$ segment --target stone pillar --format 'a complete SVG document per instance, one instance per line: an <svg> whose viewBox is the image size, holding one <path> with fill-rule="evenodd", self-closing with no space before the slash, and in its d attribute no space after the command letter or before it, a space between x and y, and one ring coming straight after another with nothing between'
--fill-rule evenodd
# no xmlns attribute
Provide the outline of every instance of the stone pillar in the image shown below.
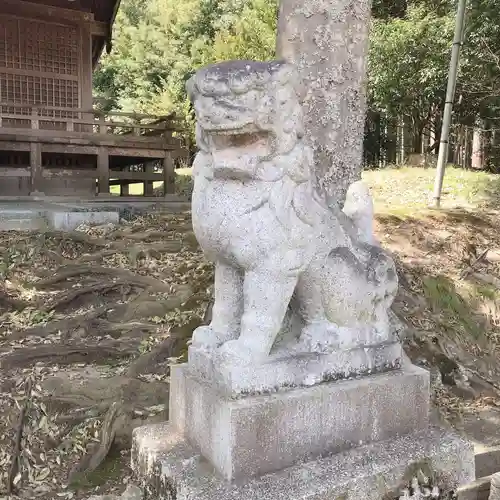
<svg viewBox="0 0 500 500"><path fill-rule="evenodd" d="M360 179L366 106L366 66L371 5L371 0L280 0L277 45L278 57L296 65L308 91L304 100L305 127L306 133L314 150L315 170L318 186L330 197L334 197L342 205L349 184Z"/></svg>

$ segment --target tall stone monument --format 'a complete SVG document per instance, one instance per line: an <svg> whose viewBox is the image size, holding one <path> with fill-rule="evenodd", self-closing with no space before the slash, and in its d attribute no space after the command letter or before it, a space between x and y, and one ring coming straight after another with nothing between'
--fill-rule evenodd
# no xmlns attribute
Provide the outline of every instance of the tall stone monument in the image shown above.
<svg viewBox="0 0 500 500"><path fill-rule="evenodd" d="M474 465L471 447L459 438L429 426L429 373L406 361L390 318L390 307L397 291L397 276L393 261L373 240L371 197L360 182L348 185L345 204L334 203L317 185L314 175L314 156L309 146L301 109L308 92L294 66L285 62L232 61L204 68L189 81L188 90L196 112L198 152L194 165L193 227L206 256L215 262L215 300L212 323L195 331L186 364L171 367L170 422L135 430L132 458L135 471L155 489L156 498L210 500L307 500L393 500L419 470L434 478L435 485L446 491L474 478Z"/></svg>
<svg viewBox="0 0 500 500"><path fill-rule="evenodd" d="M314 152L315 176L319 188L334 202L342 204L349 185L360 178L366 106L366 68L371 7L371 0L280 0L277 45L278 57L294 64L305 87L304 112L305 133Z"/></svg>

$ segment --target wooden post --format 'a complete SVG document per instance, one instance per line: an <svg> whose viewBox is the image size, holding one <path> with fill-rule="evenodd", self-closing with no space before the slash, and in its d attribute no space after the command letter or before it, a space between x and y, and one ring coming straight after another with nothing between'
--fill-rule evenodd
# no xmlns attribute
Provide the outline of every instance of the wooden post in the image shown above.
<svg viewBox="0 0 500 500"><path fill-rule="evenodd" d="M105 116L104 115L100 115L98 120L99 122L99 133L102 134L107 134L108 132L108 128L106 124Z"/></svg>
<svg viewBox="0 0 500 500"><path fill-rule="evenodd" d="M97 166L98 188L98 196L109 196L109 176L110 178L109 169L109 158L108 149L105 147L101 147L98 152L97 159Z"/></svg>
<svg viewBox="0 0 500 500"><path fill-rule="evenodd" d="M43 194L42 189L43 176L42 167L42 163L41 144L37 142L30 142L30 156L31 178L30 195L38 195ZM39 122L38 109L33 106L31 116L31 130L39 130Z"/></svg>
<svg viewBox="0 0 500 500"><path fill-rule="evenodd" d="M120 196L128 196L130 195L129 182L125 180L120 183Z"/></svg>
<svg viewBox="0 0 500 500"><path fill-rule="evenodd" d="M39 122L38 109L35 107L32 108L31 119L31 129L34 130L38 130L39 128Z"/></svg>
<svg viewBox="0 0 500 500"><path fill-rule="evenodd" d="M166 156L164 157L163 164L164 191L164 197L171 194L175 194L175 168L173 158L170 152L166 152Z"/></svg>
<svg viewBox="0 0 500 500"><path fill-rule="evenodd" d="M34 196L39 195L43 195L42 188L43 176L42 163L41 144L33 141L30 145L30 157L31 177L31 181L30 194Z"/></svg>
<svg viewBox="0 0 500 500"><path fill-rule="evenodd" d="M87 111L91 111L93 108L92 83L92 26L91 21L80 24L81 51L80 56L81 57L80 68L81 98L80 107ZM89 116L84 119L89 119L93 116Z"/></svg>
<svg viewBox="0 0 500 500"><path fill-rule="evenodd" d="M146 180L144 183L144 196L150 196L148 197L154 196L154 188L153 181L151 180ZM148 175L154 173L154 162L150 161L146 163L145 167L145 171L146 175Z"/></svg>

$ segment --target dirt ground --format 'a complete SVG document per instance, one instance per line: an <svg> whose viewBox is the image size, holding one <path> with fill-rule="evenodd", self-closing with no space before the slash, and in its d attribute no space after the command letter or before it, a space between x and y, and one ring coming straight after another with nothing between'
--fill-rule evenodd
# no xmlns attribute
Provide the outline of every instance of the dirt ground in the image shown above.
<svg viewBox="0 0 500 500"><path fill-rule="evenodd" d="M500 234L498 230L499 212L495 210L473 210L456 209L426 214L419 218L386 215L377 217L377 232L382 245L391 251L398 265L400 288L393 309L406 325L405 350L414 362L431 370L436 414L443 423L448 423L466 435L477 447L500 444L498 425L500 421L500 366L499 362L500 318Z"/></svg>
<svg viewBox="0 0 500 500"><path fill-rule="evenodd" d="M165 420L168 414L168 365L183 355L192 330L201 323L211 296L213 268L202 260L192 233L189 216L155 214L115 226L81 228L73 233L0 233L0 273L4 282L0 290L0 427L0 496L14 493L23 498L84 498L91 493L120 491L129 478L128 462L132 428L144 423Z"/></svg>
<svg viewBox="0 0 500 500"><path fill-rule="evenodd" d="M204 261L192 232L189 214L171 215L159 213L124 221L119 226L83 227L72 233L0 233L0 414L0 498L83 499L93 494L120 493L131 478L129 459L131 431L136 426L167 419L169 364L183 358L192 330L203 322L212 296L213 267ZM405 346L413 361L432 370L436 415L485 444L497 443L494 427L479 430L477 422L482 420L486 427L499 416L500 367L498 363L500 330L500 235L497 210L449 210L416 218L406 215L379 214L376 225L378 238L394 255L399 267L400 292L393 310L408 326Z"/></svg>

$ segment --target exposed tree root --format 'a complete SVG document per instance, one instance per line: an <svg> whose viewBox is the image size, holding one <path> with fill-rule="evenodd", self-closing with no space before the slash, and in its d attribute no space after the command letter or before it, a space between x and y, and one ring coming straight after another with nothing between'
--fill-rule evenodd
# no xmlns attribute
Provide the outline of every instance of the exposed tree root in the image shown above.
<svg viewBox="0 0 500 500"><path fill-rule="evenodd" d="M98 262L104 258L112 256L120 252L126 253L138 259L144 256L153 256L153 257L162 253L174 253L179 252L182 248L181 242L175 241L169 241L163 242L149 244L146 246L132 246L125 242L111 242L108 249L101 250L91 254L85 254L77 260L78 265L88 262Z"/></svg>
<svg viewBox="0 0 500 500"><path fill-rule="evenodd" d="M121 342L114 340L100 343L96 345L90 345L86 343L78 343L59 345L40 345L33 347L28 347L15 350L5 355L0 358L0 368L4 370L9 369L27 367L39 362L65 365L69 365L75 363L89 363L104 364L111 359L122 359L134 355L137 351L139 345L138 341Z"/></svg>
<svg viewBox="0 0 500 500"><path fill-rule="evenodd" d="M125 336L138 337L142 334L156 330L159 325L135 321L115 323L105 320L95 319L88 325L92 332L92 337L97 337L110 336L114 338L120 338Z"/></svg>
<svg viewBox="0 0 500 500"><path fill-rule="evenodd" d="M16 484L16 476L21 469L19 461L22 449L22 444L21 444L23 433L24 424L28 407L30 401L31 395L32 382L29 377L26 382L26 386L25 393L26 395L24 403L20 411L18 422L16 427L16 431L11 463L7 480L7 494L11 494L13 491Z"/></svg>
<svg viewBox="0 0 500 500"><path fill-rule="evenodd" d="M72 289L41 309L41 310L46 311L57 310L69 305L77 299L85 295L99 293L99 295L103 295L112 291L128 285L126 282L120 281L115 282L101 283L96 283L83 287Z"/></svg>
<svg viewBox="0 0 500 500"><path fill-rule="evenodd" d="M83 243L90 246L99 247L106 247L109 243L108 239L101 238L97 238L93 237L82 231L62 232L64 231L51 231L45 234L50 236L59 238L63 241L68 240L79 243Z"/></svg>
<svg viewBox="0 0 500 500"><path fill-rule="evenodd" d="M36 459L36 472L31 469L32 462L24 461L24 448L19 454L18 469L11 474L12 491L22 487L54 490L67 482L70 468L72 479L80 480L74 475L84 475L82 484L91 483L101 474L89 474L99 468L113 451L131 447L131 431L138 426L165 420L168 415L168 368L172 359L185 356L186 342L201 321L198 316L201 305L207 302L212 273L203 263L189 221L181 217L179 228L176 218L169 215L158 220L152 217L139 218L136 223L116 228L104 226L71 233L49 232L41 234L14 235L2 243L8 265L4 270L10 286L0 287L0 312L3 327L9 334L1 336L0 355L1 388L4 394L19 389L16 399L22 407L25 395L21 387L12 383L22 371L33 369L33 395L24 416L24 434L18 440ZM0 402L7 411L5 422L16 433L20 409L12 407L7 396ZM99 444L91 447L96 441L96 417L102 422ZM11 456L4 462L5 454L0 454L8 476ZM141 356L143 345L153 345L153 350ZM77 449L85 455L74 468ZM182 327L176 327L191 318L195 320ZM60 467L53 467L53 455ZM165 339L165 333L170 330L172 335ZM139 376L148 373L156 374L149 377ZM21 313L2 314L17 310Z"/></svg>
<svg viewBox="0 0 500 500"><path fill-rule="evenodd" d="M89 322L105 314L114 305L108 305L90 311L84 314L78 316L65 318L61 320L55 320L45 324L22 330L15 331L9 335L9 340L17 340L33 336L44 337L60 332L68 332L85 325Z"/></svg>
<svg viewBox="0 0 500 500"><path fill-rule="evenodd" d="M181 355L186 346L186 342L191 336L194 330L203 323L200 319L195 318L185 325L172 331L169 337L150 351L139 357L131 363L127 372L130 377L136 377L142 374L153 373L160 363L166 362L170 358L175 358Z"/></svg>
<svg viewBox="0 0 500 500"><path fill-rule="evenodd" d="M179 224L174 227L168 227L167 229L179 234L185 233L193 231L193 227L191 222L187 223L181 224Z"/></svg>
<svg viewBox="0 0 500 500"><path fill-rule="evenodd" d="M106 249L95 253L89 254L85 254L78 259L76 263L81 264L88 262L97 262L103 259L104 258L112 256L116 254L118 250L114 249Z"/></svg>
<svg viewBox="0 0 500 500"><path fill-rule="evenodd" d="M9 296L4 291L0 290L0 309L4 309L8 311L14 310L21 311L30 305L26 302Z"/></svg>
<svg viewBox="0 0 500 500"><path fill-rule="evenodd" d="M79 462L70 473L69 480L72 481L78 476L87 474L96 470L105 460L110 450L116 435L117 429L120 422L118 418L120 416L122 407L120 403L114 402L109 408L105 416L101 429L100 442L87 454Z"/></svg>
<svg viewBox="0 0 500 500"><path fill-rule="evenodd" d="M55 251L43 248L39 250L39 256L42 257L44 256L49 259L54 261L55 263L59 265L63 265L66 263L66 259Z"/></svg>
<svg viewBox="0 0 500 500"><path fill-rule="evenodd" d="M144 242L153 240L157 240L164 239L166 235L166 231L153 231L139 232L135 233L121 230L111 233L110 237L114 239L121 238L125 238L128 240Z"/></svg>
<svg viewBox="0 0 500 500"><path fill-rule="evenodd" d="M42 289L47 288L68 279L83 275L106 275L123 281L131 285L146 287L158 292L170 292L171 286L153 277L139 275L125 269L117 268L110 268L101 266L97 266L89 264L81 265L66 265L60 268L51 276L34 283L33 286L38 289Z"/></svg>
<svg viewBox="0 0 500 500"><path fill-rule="evenodd" d="M185 300L181 297L173 297L163 301L153 300L133 301L126 304L117 311L110 312L110 319L117 321L121 319L125 321L129 321L146 318L155 317L162 317L180 307ZM120 319L120 314L123 309L122 317Z"/></svg>

